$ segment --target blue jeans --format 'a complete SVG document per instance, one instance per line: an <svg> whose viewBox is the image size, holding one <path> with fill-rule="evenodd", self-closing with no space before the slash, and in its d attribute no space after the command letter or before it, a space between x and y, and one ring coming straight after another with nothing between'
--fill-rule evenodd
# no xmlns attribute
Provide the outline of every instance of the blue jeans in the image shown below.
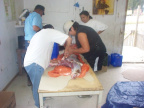
<svg viewBox="0 0 144 108"><path fill-rule="evenodd" d="M37 64L36 63L32 63L31 65L25 67L26 70L29 76L33 86L32 90L33 92L34 102L35 100L35 105L39 108L39 98L38 89L42 74L43 74L44 70L44 68L43 68Z"/></svg>
<svg viewBox="0 0 144 108"><path fill-rule="evenodd" d="M27 48L29 45L30 40L28 43L28 40L25 40L25 50L27 50Z"/></svg>
<svg viewBox="0 0 144 108"><path fill-rule="evenodd" d="M21 55L21 59L22 63L24 62L25 53L22 53ZM25 50L27 50L27 48L29 45L28 41L26 39L25 42ZM23 65L24 64L22 64L22 65Z"/></svg>

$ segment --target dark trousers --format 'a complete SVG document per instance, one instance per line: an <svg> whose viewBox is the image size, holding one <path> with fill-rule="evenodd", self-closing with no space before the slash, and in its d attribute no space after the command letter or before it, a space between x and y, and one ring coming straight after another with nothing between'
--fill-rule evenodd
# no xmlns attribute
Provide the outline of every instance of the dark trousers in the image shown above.
<svg viewBox="0 0 144 108"><path fill-rule="evenodd" d="M25 41L25 48L27 51L27 47L29 46L30 41L26 40Z"/></svg>
<svg viewBox="0 0 144 108"><path fill-rule="evenodd" d="M108 55L109 54L105 53L99 56L98 67L98 71L102 69L102 66L107 66L108 64Z"/></svg>
<svg viewBox="0 0 144 108"><path fill-rule="evenodd" d="M102 51L97 51L97 52L92 54L92 55L85 57L85 58L93 70L94 70L95 59L98 57L99 57L97 65L98 69L98 71L102 69L102 66L104 62L105 56L108 54L106 52Z"/></svg>

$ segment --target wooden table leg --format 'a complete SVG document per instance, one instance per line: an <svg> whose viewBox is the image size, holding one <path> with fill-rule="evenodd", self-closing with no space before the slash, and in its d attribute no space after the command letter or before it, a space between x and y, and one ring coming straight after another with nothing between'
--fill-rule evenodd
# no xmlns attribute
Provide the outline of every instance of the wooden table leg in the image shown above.
<svg viewBox="0 0 144 108"><path fill-rule="evenodd" d="M22 66L23 68L22 63L23 65L22 60L22 54L26 52L26 50L24 49L18 49L16 50L17 54L17 61L18 59L17 63L18 61L19 74L19 75L23 75L22 74L23 71Z"/></svg>
<svg viewBox="0 0 144 108"><path fill-rule="evenodd" d="M17 53L17 61L18 59L17 63L18 61L19 74L20 75L22 75L22 67L21 56L21 52L18 48L16 51Z"/></svg>

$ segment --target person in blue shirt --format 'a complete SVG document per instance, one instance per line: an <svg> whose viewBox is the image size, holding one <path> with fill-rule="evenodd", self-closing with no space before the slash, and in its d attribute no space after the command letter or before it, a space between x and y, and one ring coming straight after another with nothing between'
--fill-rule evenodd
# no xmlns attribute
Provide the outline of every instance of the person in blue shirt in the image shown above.
<svg viewBox="0 0 144 108"><path fill-rule="evenodd" d="M33 12L29 14L30 15L26 18L25 23L24 31L25 33L25 48L27 51L27 48L29 45L31 39L37 32L41 30L43 26L42 25L42 15L44 15L44 13L45 7L41 5L36 5ZM31 83L28 75L27 74L28 79L27 84L29 86L31 86Z"/></svg>
<svg viewBox="0 0 144 108"><path fill-rule="evenodd" d="M43 25L42 27L42 15L44 15L44 13L45 7L41 5L36 5L34 11L31 13L30 14L26 19L25 22L24 33L25 31L25 48L26 50L28 46L32 37L33 37L35 33L42 29Z"/></svg>

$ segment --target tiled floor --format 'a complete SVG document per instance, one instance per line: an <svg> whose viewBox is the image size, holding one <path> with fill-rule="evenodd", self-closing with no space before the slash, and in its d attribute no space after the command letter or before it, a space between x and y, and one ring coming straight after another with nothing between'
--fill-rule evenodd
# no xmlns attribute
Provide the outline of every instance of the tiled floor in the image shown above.
<svg viewBox="0 0 144 108"><path fill-rule="evenodd" d="M8 88L7 91L13 91L15 92L16 100L16 108L36 108L34 104L34 100L33 99L31 87L27 86L26 82L27 82L25 73L21 76L17 76L15 79ZM45 101L45 108L96 108L96 103L95 99L97 98L96 96L92 96L92 98L79 98L76 96L72 96L74 97L63 97L47 98ZM109 66L107 72L97 72L96 74L99 80L103 86L104 88L102 103L103 104L105 103L106 97L108 92L113 85L118 81L129 81L126 79L124 79L121 73L126 69L132 67L140 65L143 67L144 67L144 64L127 64L123 63L122 67L115 67Z"/></svg>

